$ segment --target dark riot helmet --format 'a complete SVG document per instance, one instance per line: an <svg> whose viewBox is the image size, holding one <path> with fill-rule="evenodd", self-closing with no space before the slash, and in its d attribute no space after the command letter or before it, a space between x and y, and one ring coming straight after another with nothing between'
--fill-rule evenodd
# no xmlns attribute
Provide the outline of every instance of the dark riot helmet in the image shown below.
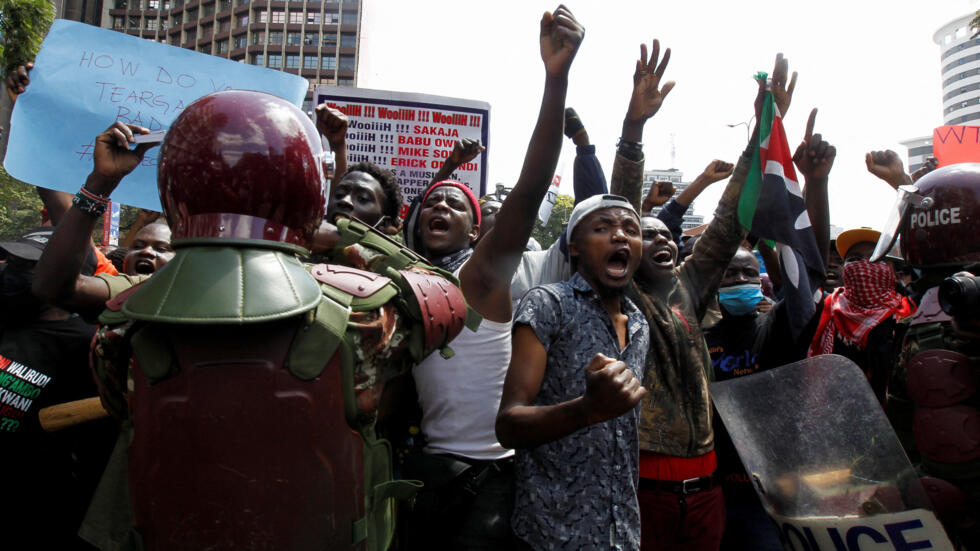
<svg viewBox="0 0 980 551"><path fill-rule="evenodd" d="M960 163L939 168L925 175L913 185L901 186L898 191L898 197L872 256L872 261L880 260L891 250L899 236L903 255L906 261L915 267L955 266L980 261L980 233L976 230L980 221L980 163Z"/></svg>
<svg viewBox="0 0 980 551"><path fill-rule="evenodd" d="M158 176L160 198L177 246L180 240L221 238L259 240L309 249L324 212L326 189L323 152L318 132L309 117L293 104L274 95L255 91L231 90L206 95L189 105L172 124L161 147Z"/></svg>

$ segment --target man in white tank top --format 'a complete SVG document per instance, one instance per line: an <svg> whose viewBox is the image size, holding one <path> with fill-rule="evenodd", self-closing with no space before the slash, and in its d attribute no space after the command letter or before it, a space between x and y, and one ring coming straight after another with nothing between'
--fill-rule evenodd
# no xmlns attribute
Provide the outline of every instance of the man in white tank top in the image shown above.
<svg viewBox="0 0 980 551"><path fill-rule="evenodd" d="M464 331L450 345L456 355L447 359L435 353L416 367L413 372L423 415L421 428L426 440L425 454L413 456L404 467L404 478L420 478L426 485L417 497L414 506L402 519L404 544L413 549L513 549L520 545L508 524L513 505L512 450L505 450L496 439L494 426L511 352L511 282L531 234L539 206L550 185L560 153L569 69L585 32L567 9L560 7L553 13L546 13L541 21L540 50L546 73L542 104L518 182L497 213L495 229L480 239L480 207L473 193L463 184L449 180L433 184L422 197L416 226L405 229L434 264L458 275L467 303L484 318L477 332Z"/></svg>

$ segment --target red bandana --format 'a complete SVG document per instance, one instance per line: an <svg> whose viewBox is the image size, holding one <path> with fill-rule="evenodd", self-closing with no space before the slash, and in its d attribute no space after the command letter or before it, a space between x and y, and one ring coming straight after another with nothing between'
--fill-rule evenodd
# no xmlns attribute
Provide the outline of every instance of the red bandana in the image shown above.
<svg viewBox="0 0 980 551"><path fill-rule="evenodd" d="M843 270L843 285L826 298L817 329L807 356L833 353L834 337L839 335L842 341L862 349L866 346L868 335L873 328L883 321L893 316L900 320L912 314L916 308L912 302L895 291L896 277L891 267L883 262L872 263L866 260L846 263Z"/></svg>

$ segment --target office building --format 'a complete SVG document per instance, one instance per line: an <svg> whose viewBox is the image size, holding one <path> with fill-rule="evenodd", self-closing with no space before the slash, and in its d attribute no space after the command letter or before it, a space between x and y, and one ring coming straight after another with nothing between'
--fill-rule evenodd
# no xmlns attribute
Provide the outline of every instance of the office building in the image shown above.
<svg viewBox="0 0 980 551"><path fill-rule="evenodd" d="M669 181L674 185L675 189L674 199L691 184L683 181L683 172L676 169L656 169L644 171L643 184L643 196L645 197L654 182L663 181ZM683 219L682 226L682 230L687 230L704 224L704 216L694 214L694 204L696 201L690 205ZM660 212L661 208L657 207L652 210L654 217Z"/></svg>
<svg viewBox="0 0 980 551"><path fill-rule="evenodd" d="M310 86L303 108L307 112L312 110L312 91L316 84L356 86L361 12L361 0L289 1L271 0L104 0L102 26L132 35L237 61L300 75L309 81Z"/></svg>

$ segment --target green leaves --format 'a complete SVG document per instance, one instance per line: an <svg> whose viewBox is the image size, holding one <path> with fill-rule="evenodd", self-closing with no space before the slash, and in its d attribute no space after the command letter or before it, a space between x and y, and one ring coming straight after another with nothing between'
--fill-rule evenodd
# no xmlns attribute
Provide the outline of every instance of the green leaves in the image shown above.
<svg viewBox="0 0 980 551"><path fill-rule="evenodd" d="M47 0L0 0L0 64L5 75L17 67L33 60L39 50L44 37L55 16L53 4Z"/></svg>

